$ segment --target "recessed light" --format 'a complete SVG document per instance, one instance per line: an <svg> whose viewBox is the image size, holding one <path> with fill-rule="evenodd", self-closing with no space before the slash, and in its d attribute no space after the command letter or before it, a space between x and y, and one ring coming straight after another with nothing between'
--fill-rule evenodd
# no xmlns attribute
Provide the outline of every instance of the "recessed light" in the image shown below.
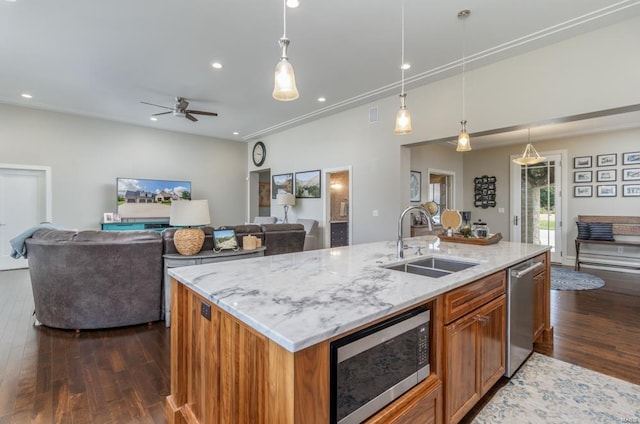
<svg viewBox="0 0 640 424"><path fill-rule="evenodd" d="M409 63L405 63L401 65L401 69L404 70L410 69L411 65Z"/></svg>
<svg viewBox="0 0 640 424"><path fill-rule="evenodd" d="M22 96L22 97L27 99L31 99L33 96L27 93L24 93L20 95Z"/></svg>
<svg viewBox="0 0 640 424"><path fill-rule="evenodd" d="M326 100L326 98L324 97L320 97L316 100L318 100L318 102L325 102Z"/></svg>
<svg viewBox="0 0 640 424"><path fill-rule="evenodd" d="M215 69L222 69L223 65L221 63L217 62L213 62L211 66Z"/></svg>
<svg viewBox="0 0 640 424"><path fill-rule="evenodd" d="M153 121L158 121L158 118L156 117L150 117L150 120Z"/></svg>
<svg viewBox="0 0 640 424"><path fill-rule="evenodd" d="M235 131L231 134L235 135L239 135L239 132Z"/></svg>
<svg viewBox="0 0 640 424"><path fill-rule="evenodd" d="M287 7L292 8L297 8L299 5L299 1L297 0L287 0L286 3Z"/></svg>

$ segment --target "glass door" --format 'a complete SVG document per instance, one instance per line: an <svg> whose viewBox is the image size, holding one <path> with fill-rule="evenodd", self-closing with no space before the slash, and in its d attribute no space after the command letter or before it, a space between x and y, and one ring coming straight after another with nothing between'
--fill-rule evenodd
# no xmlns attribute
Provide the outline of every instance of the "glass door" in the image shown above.
<svg viewBox="0 0 640 424"><path fill-rule="evenodd" d="M561 155L549 155L545 161L534 165L519 165L512 162L512 196L511 241L547 245L551 247L551 262L562 262L561 221L561 203L560 199L561 189Z"/></svg>

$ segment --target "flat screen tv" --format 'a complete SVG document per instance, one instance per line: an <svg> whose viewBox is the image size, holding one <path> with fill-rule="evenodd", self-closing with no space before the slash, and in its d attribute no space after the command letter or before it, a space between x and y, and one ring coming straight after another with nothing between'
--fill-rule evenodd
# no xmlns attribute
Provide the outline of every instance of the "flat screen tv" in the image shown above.
<svg viewBox="0 0 640 424"><path fill-rule="evenodd" d="M122 178L117 178L116 184L117 190L117 213L121 219L167 219L170 217L171 201L181 199L191 200L191 181L160 180L146 179Z"/></svg>

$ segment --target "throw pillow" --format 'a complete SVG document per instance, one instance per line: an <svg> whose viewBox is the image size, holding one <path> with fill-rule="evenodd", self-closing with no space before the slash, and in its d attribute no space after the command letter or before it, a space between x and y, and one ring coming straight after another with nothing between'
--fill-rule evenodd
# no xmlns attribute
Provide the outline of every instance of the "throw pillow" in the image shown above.
<svg viewBox="0 0 640 424"><path fill-rule="evenodd" d="M612 223L590 223L589 226L590 235L590 239L595 240L614 241L612 230Z"/></svg>
<svg viewBox="0 0 640 424"><path fill-rule="evenodd" d="M589 224L585 222L576 222L578 229L578 237L576 238L586 240L590 238L590 235Z"/></svg>

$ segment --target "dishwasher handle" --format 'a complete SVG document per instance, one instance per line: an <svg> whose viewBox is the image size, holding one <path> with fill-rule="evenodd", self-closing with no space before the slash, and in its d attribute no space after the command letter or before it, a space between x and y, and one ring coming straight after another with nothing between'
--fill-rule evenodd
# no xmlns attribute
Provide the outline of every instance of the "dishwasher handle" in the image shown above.
<svg viewBox="0 0 640 424"><path fill-rule="evenodd" d="M521 278L525 275L530 273L544 266L542 262L537 262L522 270L518 270L513 273L514 278Z"/></svg>

